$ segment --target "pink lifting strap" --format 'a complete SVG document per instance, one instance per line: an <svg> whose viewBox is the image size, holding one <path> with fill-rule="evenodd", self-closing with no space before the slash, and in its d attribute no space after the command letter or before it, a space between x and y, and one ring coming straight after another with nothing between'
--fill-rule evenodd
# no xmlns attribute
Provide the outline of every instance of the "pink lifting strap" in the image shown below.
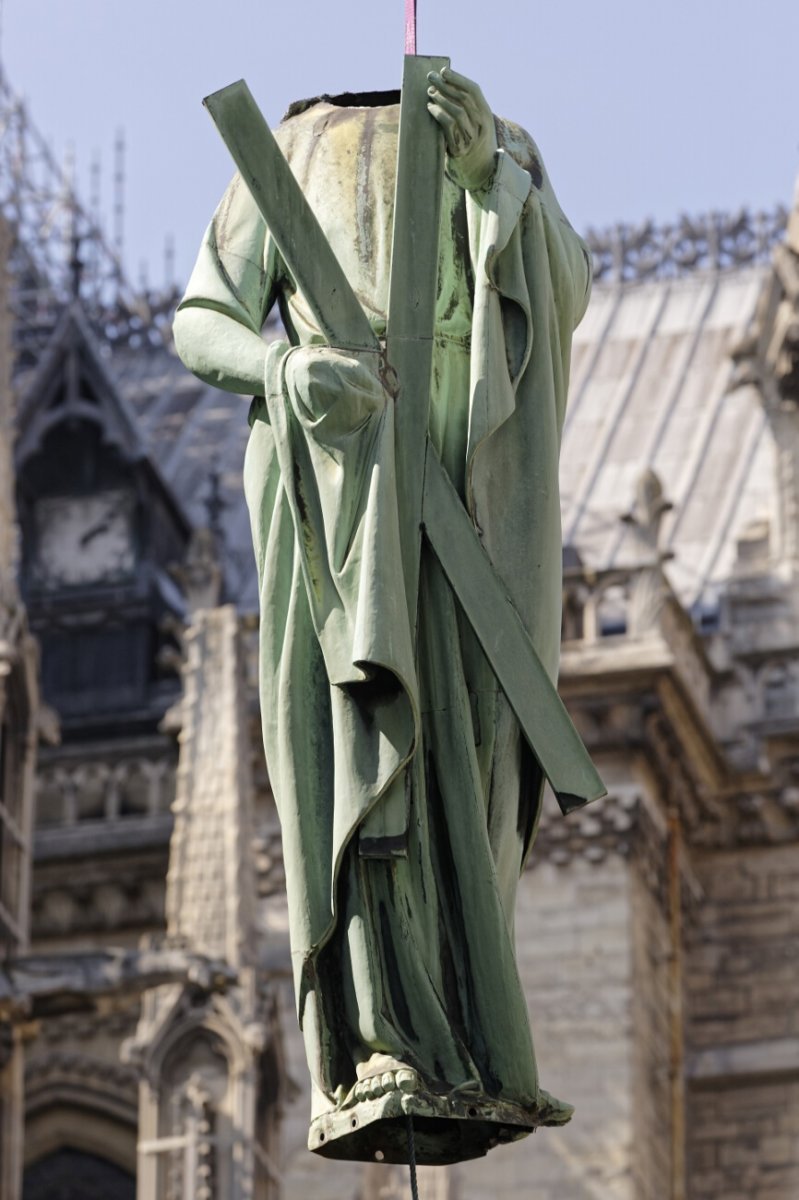
<svg viewBox="0 0 799 1200"><path fill-rule="evenodd" d="M406 0L405 7L405 55L416 55L416 0Z"/></svg>

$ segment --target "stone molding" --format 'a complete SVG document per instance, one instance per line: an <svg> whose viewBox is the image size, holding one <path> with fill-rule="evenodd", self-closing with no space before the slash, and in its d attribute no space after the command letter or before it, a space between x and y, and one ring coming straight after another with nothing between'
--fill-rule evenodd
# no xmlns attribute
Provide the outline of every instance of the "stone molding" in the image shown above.
<svg viewBox="0 0 799 1200"><path fill-rule="evenodd" d="M95 1107L102 1096L103 1107L110 1106L114 1115L132 1124L135 1122L138 1093L138 1074L132 1066L112 1062L87 1054L65 1050L50 1051L44 1056L32 1057L25 1066L26 1109L31 1112L50 1104L56 1094L74 1097L94 1097L94 1104L87 1106Z"/></svg>
<svg viewBox="0 0 799 1200"><path fill-rule="evenodd" d="M81 998L81 1006L90 1005L108 997L130 996L167 985L190 985L212 995L235 984L237 974L226 964L189 951L181 946L165 945L133 951L111 950L45 955L32 955L4 962L0 967L0 1017L16 1019L62 1012L65 1006L74 1006L76 996Z"/></svg>
<svg viewBox="0 0 799 1200"><path fill-rule="evenodd" d="M114 1041L130 1035L135 1029L139 1014L139 996L120 998L104 1008L90 1012L76 1011L48 1017L38 1026L37 1037L42 1045L48 1044L47 1057L52 1053L52 1047L65 1043L70 1044L91 1042L99 1037L106 1037Z"/></svg>
<svg viewBox="0 0 799 1200"><path fill-rule="evenodd" d="M739 1085L751 1080L766 1077L783 1077L787 1075L799 1078L799 1037L787 1037L709 1047L689 1054L686 1066L687 1075L694 1086L718 1086L720 1081L734 1081Z"/></svg>
<svg viewBox="0 0 799 1200"><path fill-rule="evenodd" d="M36 938L61 938L101 933L105 938L111 933L126 930L144 932L162 927L164 918L165 875L167 862L167 840L165 836L158 845L133 847L126 854L96 852L93 844L85 844L80 858L81 869L75 870L80 847L74 844L75 856L40 862L35 871L31 915L33 933Z"/></svg>
<svg viewBox="0 0 799 1200"><path fill-rule="evenodd" d="M702 849L739 849L782 845L799 843L799 787L795 782L775 789L772 781L760 780L760 787L755 782L751 789L732 792L721 799L715 821L705 823L696 833L692 841Z"/></svg>
<svg viewBox="0 0 799 1200"><path fill-rule="evenodd" d="M168 813L174 796L175 780L175 760L168 748L162 746L154 753L146 750L124 754L114 747L114 752L96 755L88 754L80 760L52 753L41 763L36 782L37 804L37 823L39 829L74 825L79 822L118 822L121 830L126 820Z"/></svg>
<svg viewBox="0 0 799 1200"><path fill-rule="evenodd" d="M609 795L587 808L563 817L550 805L545 805L538 832L526 869L534 871L538 865L547 862L561 869L569 869L580 861L599 867L613 856L622 858L633 866L648 892L655 896L664 911L668 901L668 857L669 831L666 814L639 793L631 791L627 793ZM687 920L692 921L696 905L701 898L701 890L691 868L688 856L682 853L679 867L682 912Z"/></svg>
<svg viewBox="0 0 799 1200"><path fill-rule="evenodd" d="M648 552L642 547L640 562L599 571L581 565L564 570L564 637L562 642L560 683L567 696L589 694L594 680L599 679L628 684L618 691L623 695L656 684L658 680L669 676L690 701L699 720L710 729L712 688L717 673L691 617L674 593L663 570L664 556L654 543ZM602 611L611 601L619 628L609 635L603 626ZM632 513L624 521L632 525Z"/></svg>
<svg viewBox="0 0 799 1200"><path fill-rule="evenodd" d="M85 821L39 829L34 838L34 856L37 864L116 852L124 853L167 846L173 827L173 817L168 811L150 816L118 818L98 821Z"/></svg>
<svg viewBox="0 0 799 1200"><path fill-rule="evenodd" d="M590 863L599 864L612 854L628 857L631 852L643 801L638 794L631 793L626 795L609 795L583 809L578 810L565 817L546 802L528 864L532 869L539 861L548 861L559 867L566 867L576 859L582 859Z"/></svg>

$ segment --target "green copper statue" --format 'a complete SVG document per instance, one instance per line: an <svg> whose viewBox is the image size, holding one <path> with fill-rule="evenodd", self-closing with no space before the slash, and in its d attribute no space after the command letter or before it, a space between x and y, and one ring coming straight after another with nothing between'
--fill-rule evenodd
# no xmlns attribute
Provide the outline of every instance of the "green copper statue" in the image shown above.
<svg viewBox="0 0 799 1200"><path fill-rule="evenodd" d="M209 98L208 105L240 166L211 223L174 325L177 349L190 370L219 387L254 395L244 474L260 582L262 715L267 762L282 825L297 1003L314 1088L309 1147L332 1157L406 1162L405 1117L413 1114L419 1162L443 1163L473 1157L544 1124L563 1124L573 1111L540 1089L525 1004L513 954L516 884L535 834L546 774L565 812L603 792L554 690L560 637L561 562L558 461L573 329L585 310L590 286L590 256L560 210L535 145L523 129L492 116L479 88L438 61L408 57L402 95L347 95L294 105L275 135L290 173L242 84ZM277 301L289 340L265 345L261 327Z"/></svg>

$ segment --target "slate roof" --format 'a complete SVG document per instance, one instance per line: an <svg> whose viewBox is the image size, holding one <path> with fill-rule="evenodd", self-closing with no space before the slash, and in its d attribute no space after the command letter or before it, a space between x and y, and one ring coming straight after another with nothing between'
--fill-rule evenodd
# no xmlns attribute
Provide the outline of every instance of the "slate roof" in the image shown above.
<svg viewBox="0 0 799 1200"><path fill-rule="evenodd" d="M636 481L647 466L654 468L673 507L663 524L663 542L673 556L666 568L676 592L689 608L700 601L712 607L714 594L732 572L737 537L754 519L773 518L776 508L775 446L758 396L750 386L729 390L734 366L728 352L751 323L759 295L769 279L770 265L753 265L718 271L699 270L681 277L596 284L587 314L575 335L571 383L561 462L563 541L575 549L585 565L599 569L625 566L633 554L633 537L621 519L632 505ZM248 433L248 398L220 392L192 378L168 349L149 346L140 351L126 347L114 350L113 361L120 388L138 416L143 435L166 480L175 488L191 520L204 525L212 471L220 471L228 596L244 612L257 610L257 592L247 515L241 489L241 470Z"/></svg>
<svg viewBox="0 0 799 1200"><path fill-rule="evenodd" d="M584 563L599 570L630 563L634 537L620 519L630 509L637 480L647 466L655 471L673 508L664 519L661 545L674 556L665 569L684 604L709 600L732 571L738 535L755 520L774 517L777 505L774 443L759 396L752 387L731 388L734 366L729 352L753 321L757 301L770 276L770 267L756 266L713 274L702 272L674 279L596 287L586 317L575 334L570 391L561 458L563 541L575 547Z"/></svg>
<svg viewBox="0 0 799 1200"><path fill-rule="evenodd" d="M121 390L137 416L143 436L162 473L176 491L190 520L199 527L209 523L207 506L213 473L218 472L223 509L221 519L225 551L226 597L244 613L258 610L258 594L248 516L241 485L243 458L249 432L247 417L251 398L227 393L202 383L189 373L168 348L148 346L142 351L127 346L114 351L114 365Z"/></svg>

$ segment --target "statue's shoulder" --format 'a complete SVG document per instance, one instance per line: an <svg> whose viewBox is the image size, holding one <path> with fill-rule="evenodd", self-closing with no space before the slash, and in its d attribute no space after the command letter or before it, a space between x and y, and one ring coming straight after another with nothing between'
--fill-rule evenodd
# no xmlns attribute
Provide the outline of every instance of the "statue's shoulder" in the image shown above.
<svg viewBox="0 0 799 1200"><path fill-rule="evenodd" d="M366 153L374 171L378 171L378 164L386 156L395 161L400 105L391 102L397 93L348 93L340 96L322 96L292 104L275 131L276 140L287 160L295 167L302 187L315 178L317 186L323 178L347 179L352 173L352 164Z"/></svg>
<svg viewBox="0 0 799 1200"><path fill-rule="evenodd" d="M498 145L503 149L525 170L530 174L535 186L540 188L543 181L543 170L541 158L537 147L531 135L519 125L502 117L495 116Z"/></svg>
<svg viewBox="0 0 799 1200"><path fill-rule="evenodd" d="M319 105L323 100L306 102L304 106L296 109L293 105L282 118L280 123L273 131L277 141L285 155L290 155L291 149L298 138L311 131L319 116Z"/></svg>

